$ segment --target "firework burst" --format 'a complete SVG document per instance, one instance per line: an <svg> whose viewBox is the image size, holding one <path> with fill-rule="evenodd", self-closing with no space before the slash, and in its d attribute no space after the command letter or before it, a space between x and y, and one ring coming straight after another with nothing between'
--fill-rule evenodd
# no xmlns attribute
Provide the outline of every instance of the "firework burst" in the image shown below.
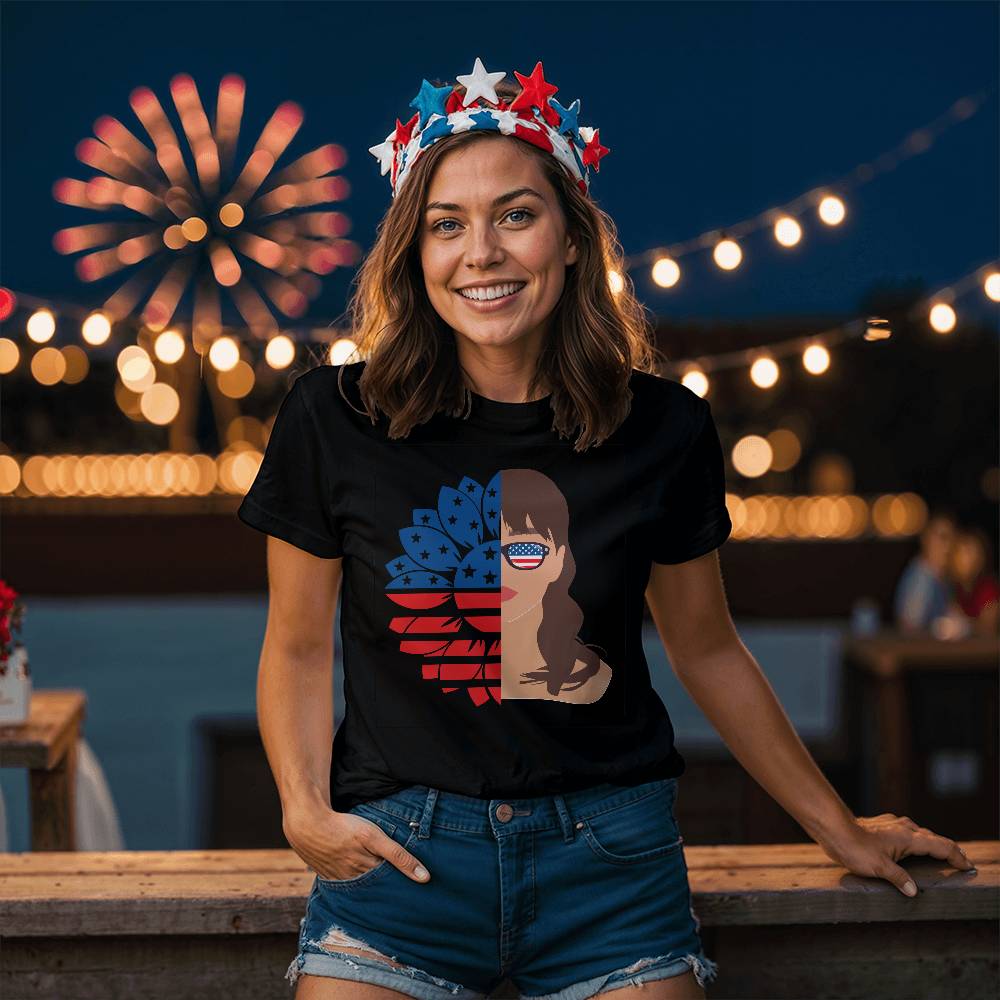
<svg viewBox="0 0 1000 1000"><path fill-rule="evenodd" d="M52 242L60 254L83 253L74 262L80 280L96 281L130 268L134 271L106 301L103 310L118 320L136 311L145 298L140 318L154 331L164 330L177 315L184 294L190 287L192 337L196 348L205 348L222 330L221 288L225 288L253 335L266 338L279 330L277 314L294 319L302 316L320 289L320 276L356 260L357 245L344 238L351 225L345 212L310 208L344 200L350 191L345 178L327 175L343 166L347 157L341 145L327 144L275 171L276 164L304 122L302 107L290 101L280 104L262 130L242 168L235 168L246 90L244 79L232 73L220 81L214 123L210 123L193 78L181 73L170 81L170 93L179 117L186 149L153 91L141 86L130 94L130 105L153 143L152 150L119 120L105 115L94 123L95 138L83 139L75 149L78 160L100 172L87 182L63 177L54 184L53 196L62 203L100 212L129 209L130 219L77 226L57 231Z"/></svg>

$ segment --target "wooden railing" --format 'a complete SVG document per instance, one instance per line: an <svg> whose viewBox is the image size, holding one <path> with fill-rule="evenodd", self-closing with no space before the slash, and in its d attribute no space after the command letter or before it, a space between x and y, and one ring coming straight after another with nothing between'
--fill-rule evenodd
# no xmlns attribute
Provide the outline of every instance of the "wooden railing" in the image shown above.
<svg viewBox="0 0 1000 1000"><path fill-rule="evenodd" d="M31 852L0 855L0 998L185 1000L289 998L293 993L283 975L295 953L299 923L313 875L290 849L150 852ZM962 844L979 869L962 873L927 857L903 860L921 890L912 900L882 880L857 877L831 862L815 844L685 847L685 855L706 953L719 964L719 976L708 988L708 998L862 998L866 1000L974 1000L997 995L1000 900L1000 841L975 841ZM517 989L506 980L492 996L517 997Z"/></svg>

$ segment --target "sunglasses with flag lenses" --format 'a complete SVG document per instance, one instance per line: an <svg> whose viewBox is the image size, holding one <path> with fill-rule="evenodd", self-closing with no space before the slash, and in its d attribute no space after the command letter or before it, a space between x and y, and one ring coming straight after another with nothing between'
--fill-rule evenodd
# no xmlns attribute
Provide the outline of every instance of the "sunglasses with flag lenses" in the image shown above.
<svg viewBox="0 0 1000 1000"><path fill-rule="evenodd" d="M538 567L550 551L549 546L536 542L512 542L501 546L501 551L509 564L514 568L520 570L530 570Z"/></svg>

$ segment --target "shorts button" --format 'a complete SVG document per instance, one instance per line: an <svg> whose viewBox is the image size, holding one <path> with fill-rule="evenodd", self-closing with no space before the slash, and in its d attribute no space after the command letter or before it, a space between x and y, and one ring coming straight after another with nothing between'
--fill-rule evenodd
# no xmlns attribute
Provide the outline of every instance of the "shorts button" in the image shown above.
<svg viewBox="0 0 1000 1000"><path fill-rule="evenodd" d="M496 818L502 822L508 822L513 816L513 808L510 804L504 803L496 808Z"/></svg>

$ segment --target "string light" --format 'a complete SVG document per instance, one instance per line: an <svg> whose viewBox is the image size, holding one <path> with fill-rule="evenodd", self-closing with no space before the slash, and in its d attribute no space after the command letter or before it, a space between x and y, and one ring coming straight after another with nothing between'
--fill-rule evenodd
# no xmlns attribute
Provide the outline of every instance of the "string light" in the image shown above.
<svg viewBox="0 0 1000 1000"><path fill-rule="evenodd" d="M288 336L282 334L269 339L265 351L265 360L273 369L280 370L287 368L295 358L295 345Z"/></svg>
<svg viewBox="0 0 1000 1000"><path fill-rule="evenodd" d="M797 220L813 210L822 224L829 226L841 225L847 214L846 197L848 193L899 167L903 162L929 151L937 140L956 125L973 117L995 90L995 85L956 100L944 113L906 135L898 144L870 161L862 163L831 183L806 191L786 204L765 210L749 218L725 227L725 232L732 241L739 243L749 234L765 228L772 228L776 239L783 246L797 245L801 238L801 226ZM624 260L624 268L627 272L643 265L652 269L661 258L676 260L681 257L715 247L718 242L719 229L715 228L683 241L653 248L628 256ZM789 220L799 227L799 236L791 243L784 243L776 230L775 218ZM793 228L784 222L782 230L794 235ZM653 282L664 289L674 286L660 284L653 275Z"/></svg>
<svg viewBox="0 0 1000 1000"><path fill-rule="evenodd" d="M54 334L56 326L54 314L48 308L42 308L33 313L28 320L26 329L30 339L37 343L44 343L51 339Z"/></svg>
<svg viewBox="0 0 1000 1000"><path fill-rule="evenodd" d="M112 326L110 320L103 312L95 311L84 320L81 331L83 339L92 346L98 346L106 342L110 337Z"/></svg>
<svg viewBox="0 0 1000 1000"><path fill-rule="evenodd" d="M175 364L183 357L186 347L184 339L176 330L171 329L158 334L154 342L154 352L159 360L166 364Z"/></svg>
<svg viewBox="0 0 1000 1000"><path fill-rule="evenodd" d="M785 215L778 219L774 225L774 234L775 238L780 245L787 247L792 247L796 245L801 241L802 235L802 229L798 222L792 217Z"/></svg>
<svg viewBox="0 0 1000 1000"><path fill-rule="evenodd" d="M238 345L232 337L226 336L221 336L214 341L209 351L209 359L212 365L220 372L228 371L236 366L240 358Z"/></svg>
<svg viewBox="0 0 1000 1000"><path fill-rule="evenodd" d="M752 364L750 370L750 377L753 383L761 388L771 388L777 383L780 373L777 363L770 356L759 356Z"/></svg>
<svg viewBox="0 0 1000 1000"><path fill-rule="evenodd" d="M777 357L798 354L805 371L818 376L831 367L830 348L853 337L871 341L888 340L893 334L887 319L865 315L826 330L755 347L665 363L663 374L673 375L699 396L706 396L711 388L710 373L750 365L750 378L759 388L771 388L781 375ZM906 313L907 318L925 319L936 332L947 333L957 328L958 318L953 303L975 286L991 301L1000 290L1000 273L997 262L989 262L952 284L916 301ZM263 359L273 370L283 370L293 363L300 344L324 344L328 363L338 365L358 359L355 341L329 326L292 329L267 339ZM142 419L137 395L156 382L155 367L144 349L131 345L145 360L120 352L119 363L131 356L135 363L126 369L128 378L119 383L126 392L119 405L134 419ZM249 374L254 370L240 359L240 343L250 331L231 328L224 336L220 331L207 356L219 376L243 364ZM37 336L53 336L57 326L51 302L10 292L21 308L32 310L26 325L28 336L38 344ZM186 351L187 341L180 331L171 328L152 340L154 355L166 365ZM60 315L81 317L85 342L95 330L111 332L111 325L92 317L105 316L102 312L89 312L76 305L56 304ZM48 360L38 369L48 381L56 370L63 370L62 382L83 378L90 365L67 361L68 356L60 363ZM13 340L0 338L0 375L14 371L20 362L20 351ZM224 393L241 399L257 381L237 372ZM138 337L145 325L131 316L113 324L119 336L126 330ZM616 272L623 285L625 277Z"/></svg>
<svg viewBox="0 0 1000 1000"><path fill-rule="evenodd" d="M727 238L718 241L713 251L713 258L717 266L725 270L732 270L739 266L742 260L742 251L736 242Z"/></svg>
<svg viewBox="0 0 1000 1000"><path fill-rule="evenodd" d="M950 303L938 302L931 307L929 315L929 321L932 329L936 332L942 334L947 334L953 331L957 322L956 314Z"/></svg>
<svg viewBox="0 0 1000 1000"><path fill-rule="evenodd" d="M822 344L812 344L805 349L802 356L802 360L803 366L808 373L815 375L822 374L827 371L830 365L830 356L828 351Z"/></svg>
<svg viewBox="0 0 1000 1000"><path fill-rule="evenodd" d="M822 198L819 204L817 213L822 222L830 226L835 226L840 224L846 216L846 208L843 200L833 195L829 195Z"/></svg>
<svg viewBox="0 0 1000 1000"><path fill-rule="evenodd" d="M699 368L690 368L681 378L681 383L701 397L706 396L709 389L709 381L706 375Z"/></svg>
<svg viewBox="0 0 1000 1000"><path fill-rule="evenodd" d="M661 287L666 288L674 287L678 282L680 278L680 268L676 261L669 257L660 257L653 266L652 275L654 282Z"/></svg>

